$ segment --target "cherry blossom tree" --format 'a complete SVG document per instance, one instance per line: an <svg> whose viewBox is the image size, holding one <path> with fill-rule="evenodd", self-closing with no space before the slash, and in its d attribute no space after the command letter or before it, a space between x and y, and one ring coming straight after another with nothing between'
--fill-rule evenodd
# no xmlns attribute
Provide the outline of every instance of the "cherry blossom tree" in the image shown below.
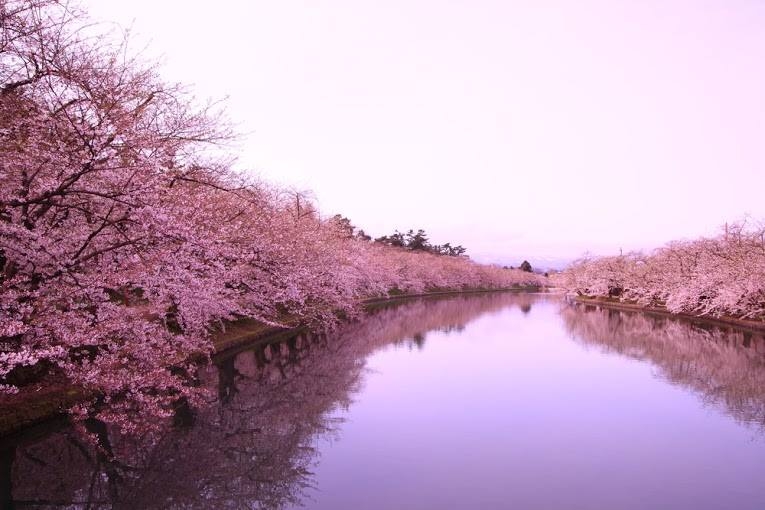
<svg viewBox="0 0 765 510"><path fill-rule="evenodd" d="M672 242L650 254L634 253L612 257L591 258L578 261L557 277L557 284L576 294L594 297L605 297L638 304L663 307L672 312L718 317L727 316L748 319L765 320L765 227L742 222L727 225L718 236L690 241Z"/></svg>
<svg viewBox="0 0 765 510"><path fill-rule="evenodd" d="M55 0L1 0L0 5L0 345L0 389L6 392L38 388L54 381L75 387L85 400L72 411L83 420L119 423L125 431L143 430L136 422L122 419L140 409L150 423L156 417L169 417L178 403L194 404L204 396L196 375L198 362L207 359L214 348L213 334L242 317L273 325L303 325L324 330L359 314L364 298L386 296L392 290L412 293L543 284L541 277L476 264L464 257L450 257L372 244L347 232L347 225L322 216L306 195L268 185L236 172L209 147L226 142L232 135L214 105L198 105L182 87L163 82L155 68L132 56L127 42L102 33L68 3Z"/></svg>
<svg viewBox="0 0 765 510"><path fill-rule="evenodd" d="M226 288L216 250L219 244L194 224L193 205L183 199L202 183L213 187L221 178L221 170L213 165L203 167L193 147L201 142L214 142L226 136L209 112L192 110L181 89L161 83L154 71L126 57L124 45L109 46L107 37L85 37L77 23L81 15L54 0L2 2L2 40L0 48L0 150L0 246L2 278L0 374L7 390L33 381L37 373L66 378L85 392L97 391L99 400L143 406L160 415L170 401L190 391L185 377L191 369L189 356L210 352L204 328L211 319L227 316L233 308L232 291ZM25 367L45 368L30 373Z"/></svg>

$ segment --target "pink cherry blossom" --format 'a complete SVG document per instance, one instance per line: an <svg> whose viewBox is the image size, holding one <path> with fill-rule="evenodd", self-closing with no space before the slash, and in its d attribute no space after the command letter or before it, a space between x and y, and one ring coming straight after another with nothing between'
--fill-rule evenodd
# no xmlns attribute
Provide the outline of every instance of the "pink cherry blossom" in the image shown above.
<svg viewBox="0 0 765 510"><path fill-rule="evenodd" d="M75 415L117 422L125 412L139 411L155 417L166 417L178 401L197 402L203 395L197 383L196 366L213 352L213 334L235 319L250 318L267 324L302 323L317 329L333 327L341 319L359 315L363 298L386 296L393 289L410 293L449 289L493 288L542 283L540 276L476 264L466 258L417 253L351 238L304 197L235 173L220 149L209 151L232 137L214 106L201 107L179 86L162 82L155 69L130 56L126 42L116 44L109 35L97 35L83 14L56 0L1 0L0 5L0 390L9 392L54 381L79 388L89 401L72 409ZM123 420L125 430L134 426Z"/></svg>

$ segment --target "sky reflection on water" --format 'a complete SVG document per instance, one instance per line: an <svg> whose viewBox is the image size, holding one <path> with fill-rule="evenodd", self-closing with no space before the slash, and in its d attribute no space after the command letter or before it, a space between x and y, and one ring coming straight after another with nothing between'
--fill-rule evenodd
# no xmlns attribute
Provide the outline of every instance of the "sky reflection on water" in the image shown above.
<svg viewBox="0 0 765 510"><path fill-rule="evenodd" d="M763 337L639 314L565 304L558 296L491 294L478 296L420 300L384 309L330 337L307 335L221 357L203 379L218 398L184 425L170 428L158 436L130 440L111 436L115 459L96 452L74 431L66 428L4 445L3 466L11 469L12 497L40 509L54 506L116 508L330 508L634 508L765 508L765 487L759 480L765 466L765 353Z"/></svg>

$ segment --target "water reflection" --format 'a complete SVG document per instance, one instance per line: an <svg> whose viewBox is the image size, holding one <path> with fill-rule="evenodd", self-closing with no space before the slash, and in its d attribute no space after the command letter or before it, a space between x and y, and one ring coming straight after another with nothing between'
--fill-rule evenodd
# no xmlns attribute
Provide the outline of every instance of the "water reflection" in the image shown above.
<svg viewBox="0 0 765 510"><path fill-rule="evenodd" d="M762 333L705 324L655 315L571 303L562 308L561 313L566 329L576 339L588 345L594 345L605 351L652 363L658 370L658 375L671 383L694 390L706 404L715 406L741 422L765 428L765 338Z"/></svg>
<svg viewBox="0 0 765 510"><path fill-rule="evenodd" d="M422 349L429 331L461 331L467 323L481 315L516 305L528 313L535 297L527 295L489 294L479 296L421 300L380 308L363 321L350 325L334 336L303 334L221 356L201 375L202 383L211 389L211 403L195 412L181 406L172 426L140 438L118 437L113 430L103 431L100 449L82 437L85 431L62 427L39 434L34 431L0 444L0 503L6 508L274 508L300 503L306 488L312 486L312 470L317 460L316 437L330 437L337 432L338 420L332 416L335 410L348 407L361 383L365 357L380 347L396 342Z"/></svg>
<svg viewBox="0 0 765 510"><path fill-rule="evenodd" d="M210 404L198 410L182 407L163 431L139 438L117 436L113 430L103 430L102 449L94 448L81 431L54 424L46 430L30 430L15 439L0 440L0 508L285 508L299 505L308 496L310 505L319 508L573 508L723 508L759 508L765 493L755 481L761 470L765 445L753 444L750 432L720 413L700 412L697 398L653 378L649 366L672 385L684 388L742 422L765 427L765 340L761 334L704 326L657 316L560 303L557 299L531 295L491 294L478 296L420 300L382 308L333 336L302 334L222 354L201 375L201 384L210 389ZM341 417L358 395L359 399L339 437ZM324 491L307 490L320 483Z"/></svg>

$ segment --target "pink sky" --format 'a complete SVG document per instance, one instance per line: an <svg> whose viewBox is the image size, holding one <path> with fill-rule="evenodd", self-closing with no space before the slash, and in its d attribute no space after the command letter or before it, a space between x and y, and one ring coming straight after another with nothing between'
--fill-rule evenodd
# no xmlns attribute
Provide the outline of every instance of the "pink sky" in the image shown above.
<svg viewBox="0 0 765 510"><path fill-rule="evenodd" d="M478 260L507 261L538 256L576 257L586 251L605 253L658 246L669 240L714 233L721 224L748 215L765 221L765 142L765 4L757 1L579 1L575 2L325 1L109 2L89 0L82 3L95 18L131 25L139 41L150 41L149 55L163 56L165 77L192 85L201 97L229 97L229 115L247 135L241 142L240 165L271 181L313 191L324 214L341 213L375 236L410 228L425 228L434 242L459 242Z"/></svg>

